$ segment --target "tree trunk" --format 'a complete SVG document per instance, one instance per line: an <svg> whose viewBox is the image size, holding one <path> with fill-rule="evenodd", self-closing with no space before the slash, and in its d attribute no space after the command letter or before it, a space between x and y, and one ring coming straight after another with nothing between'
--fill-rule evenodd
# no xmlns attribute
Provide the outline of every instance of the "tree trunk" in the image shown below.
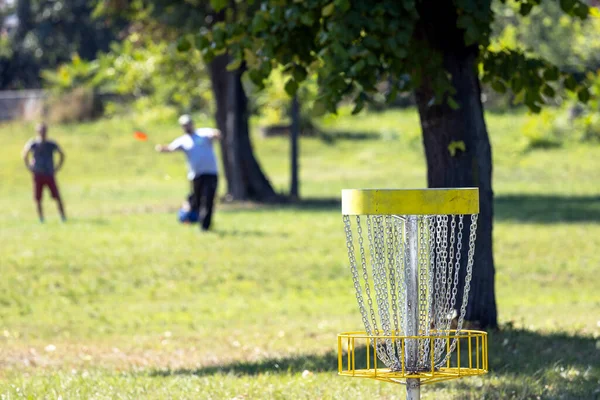
<svg viewBox="0 0 600 400"><path fill-rule="evenodd" d="M476 54L471 54L445 55L445 67L452 76L452 82L457 92L454 97L461 107L456 111L447 105L431 105L430 101L433 97L433 93L428 82L424 81L422 87L416 90L416 98L421 121L428 171L427 177L429 187L437 188L450 187L478 187L480 191L480 206L471 289L465 319L475 323L482 328L495 328L497 324L497 314L495 298L494 279L495 272L492 248L493 206L491 147L484 119L481 92L476 67ZM466 151L458 150L452 157L449 147L450 143L463 141ZM463 292L459 291L456 302L458 310L462 302ZM468 236L463 237L463 249L468 248ZM471 222L466 218L466 226ZM460 281L464 282L464 274Z"/></svg>
<svg viewBox="0 0 600 400"><path fill-rule="evenodd" d="M415 92L421 123L428 170L428 187L479 187L480 205L472 279L465 319L482 328L496 328L498 324L494 282L495 269L494 265L492 241L493 214L492 165L491 147L485 122L477 67L478 45L466 46L463 30L457 27L457 10L454 2L441 2L434 0L424 0L418 4L418 11L421 18L415 32L416 36L426 47L441 56L444 68L451 76L451 81L456 92L452 97L459 103L459 109L454 109L444 102L440 105L432 105L434 78L429 76L430 66L435 60L425 60L422 66L423 78ZM454 142L464 142L465 150L457 150L452 156L449 146ZM460 308L464 294L461 288L457 295L456 308ZM463 250L467 249L468 237L463 237ZM464 267L459 281L464 283Z"/></svg>
<svg viewBox="0 0 600 400"><path fill-rule="evenodd" d="M228 62L228 55L221 55L216 57L209 65L209 70L213 93L215 97L216 110L215 117L218 129L221 131L223 136L220 142L222 163L227 185L227 194L231 194L231 168L229 162L229 153L226 141L227 129L226 125L228 105L227 100L228 75L226 69Z"/></svg>
<svg viewBox="0 0 600 400"><path fill-rule="evenodd" d="M298 162L298 140L300 127L299 116L299 105L297 95L295 95L292 100L291 115L290 144L291 152L290 156L291 162L291 173L290 192L290 196L296 200L299 196Z"/></svg>
<svg viewBox="0 0 600 400"><path fill-rule="evenodd" d="M227 71L226 66L229 61L229 56L223 55L215 58L209 65L212 84L216 102L216 116L217 124L223 135L221 143L221 150L225 175L227 182L227 197L231 200L273 201L277 196L270 183L264 174L254 155L249 133L247 99L241 80L243 69L239 69L235 71Z"/></svg>

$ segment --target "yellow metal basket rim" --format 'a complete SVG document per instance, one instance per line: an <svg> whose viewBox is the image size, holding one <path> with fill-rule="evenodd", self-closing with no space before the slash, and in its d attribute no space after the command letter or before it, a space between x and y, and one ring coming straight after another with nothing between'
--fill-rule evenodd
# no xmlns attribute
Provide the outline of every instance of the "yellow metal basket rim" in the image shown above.
<svg viewBox="0 0 600 400"><path fill-rule="evenodd" d="M427 189L342 189L342 214L347 215L424 215L479 214L479 188L430 188Z"/></svg>

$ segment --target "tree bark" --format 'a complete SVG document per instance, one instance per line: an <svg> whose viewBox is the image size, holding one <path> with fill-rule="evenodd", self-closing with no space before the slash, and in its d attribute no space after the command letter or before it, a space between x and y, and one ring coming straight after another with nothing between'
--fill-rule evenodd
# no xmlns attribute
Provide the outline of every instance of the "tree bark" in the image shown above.
<svg viewBox="0 0 600 400"><path fill-rule="evenodd" d="M459 110L454 110L447 105L429 105L434 93L425 85L416 90L416 97L421 123L428 170L427 176L428 186L433 188L454 187L478 187L480 191L480 206L472 281L465 320L475 322L482 328L493 328L497 326L497 314L495 298L494 277L495 273L492 242L493 212L492 167L491 147L483 113L483 108L480 98L481 91L475 66L475 55L469 55L464 57L447 57L445 66L452 75L452 81L458 93L454 96L460 105ZM457 150L453 157L449 148L450 143L464 141L465 151ZM456 303L458 309L462 301L463 293L459 290ZM468 236L464 235L463 249L468 249ZM461 281L464 282L464 268ZM466 226L470 219L466 219Z"/></svg>
<svg viewBox="0 0 600 400"><path fill-rule="evenodd" d="M496 328L498 324L494 281L495 271L492 240L493 216L492 153L481 100L481 89L477 71L477 48L464 46L464 32L456 28L456 20L447 16L457 12L452 2L442 3L428 2L420 12L423 21L417 32L427 44L442 55L444 68L451 74L451 80L456 92L453 97L461 106L455 110L445 103L433 106L434 91L431 77L425 76L415 93L421 124L428 171L427 176L428 186L433 188L454 187L479 187L480 205L472 280L465 319L482 328ZM458 150L452 156L449 146L452 142L464 142L465 150ZM460 309L463 297L462 284L457 295L456 308ZM463 251L468 248L468 235L463 238ZM449 9L441 11L436 4ZM464 267L460 282L464 282ZM471 222L466 218L465 227Z"/></svg>
<svg viewBox="0 0 600 400"><path fill-rule="evenodd" d="M227 71L226 67L230 59L226 54L215 58L209 65L210 75L216 102L216 117L217 125L222 133L221 150L224 170L227 183L227 197L231 200L249 200L266 202L274 200L277 196L255 157L249 134L247 99L242 83L243 68L233 71Z"/></svg>

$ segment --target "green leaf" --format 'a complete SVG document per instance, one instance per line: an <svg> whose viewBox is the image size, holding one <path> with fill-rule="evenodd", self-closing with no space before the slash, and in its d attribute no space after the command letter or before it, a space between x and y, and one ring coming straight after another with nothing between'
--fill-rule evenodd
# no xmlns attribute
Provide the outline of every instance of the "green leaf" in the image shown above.
<svg viewBox="0 0 600 400"><path fill-rule="evenodd" d="M268 26L266 21L265 18L261 12L257 12L252 20L252 31L254 34L259 33L267 29Z"/></svg>
<svg viewBox="0 0 600 400"><path fill-rule="evenodd" d="M322 8L322 16L324 17L328 17L333 14L335 7L335 5L333 1L332 3L331 3L327 5Z"/></svg>
<svg viewBox="0 0 600 400"><path fill-rule="evenodd" d="M544 85L542 89L542 93L546 96L551 98L555 97L555 90L550 86L546 84L547 85Z"/></svg>
<svg viewBox="0 0 600 400"><path fill-rule="evenodd" d="M398 90L398 89L396 85L393 85L390 91L387 96L386 101L389 105L390 104L397 98Z"/></svg>
<svg viewBox="0 0 600 400"><path fill-rule="evenodd" d="M451 141L447 147L451 157L455 157L458 149L464 152L466 151L466 146L464 142L465 141Z"/></svg>
<svg viewBox="0 0 600 400"><path fill-rule="evenodd" d="M531 11L533 7L533 4L529 3L521 3L520 9L519 12L522 16L527 16Z"/></svg>
<svg viewBox="0 0 600 400"><path fill-rule="evenodd" d="M587 18L589 14L590 10L589 7L585 4L581 3L577 3L573 10L573 13L582 20Z"/></svg>
<svg viewBox="0 0 600 400"><path fill-rule="evenodd" d="M304 25L311 26L315 23L313 15L311 12L305 12L301 14L300 19L300 20Z"/></svg>
<svg viewBox="0 0 600 400"><path fill-rule="evenodd" d="M458 110L460 107L459 103L452 97L450 95L447 100L448 106L453 110Z"/></svg>
<svg viewBox="0 0 600 400"><path fill-rule="evenodd" d="M210 3L213 9L214 7L215 11L219 11L226 7L228 2L228 0L210 0Z"/></svg>
<svg viewBox="0 0 600 400"><path fill-rule="evenodd" d="M573 76L571 75L569 75L564 81L564 87L571 91L575 91L577 87L577 82Z"/></svg>
<svg viewBox="0 0 600 400"><path fill-rule="evenodd" d="M237 57L236 57L226 66L226 70L229 71L234 71L240 68L240 67L242 63L242 59Z"/></svg>
<svg viewBox="0 0 600 400"><path fill-rule="evenodd" d="M263 87L264 86L263 77L261 73L257 70L252 70L248 71L248 76L252 82L253 83L257 86L259 87Z"/></svg>
<svg viewBox="0 0 600 400"><path fill-rule="evenodd" d="M189 40L185 37L182 37L178 40L177 45L177 51L180 52L186 52L190 50L192 46Z"/></svg>
<svg viewBox="0 0 600 400"><path fill-rule="evenodd" d="M496 80L491 85L494 90L499 93L505 93L506 91L507 90L505 84L500 81Z"/></svg>
<svg viewBox="0 0 600 400"><path fill-rule="evenodd" d="M297 82L301 82L305 80L307 76L307 72L305 68L301 66L295 64L292 75L294 80Z"/></svg>
<svg viewBox="0 0 600 400"><path fill-rule="evenodd" d="M350 9L351 5L349 0L335 0L334 2L337 8L341 10L343 12L347 11Z"/></svg>
<svg viewBox="0 0 600 400"><path fill-rule="evenodd" d="M285 89L286 93L290 96L294 96L296 93L298 89L298 84L294 79L290 79L286 82L285 87Z"/></svg>
<svg viewBox="0 0 600 400"><path fill-rule="evenodd" d="M356 102L355 106L353 109L351 114L354 115L355 115L361 112L363 109L365 105L365 103L363 99L359 97L357 101Z"/></svg>
<svg viewBox="0 0 600 400"><path fill-rule="evenodd" d="M549 67L544 71L543 76L545 80L550 81L557 81L559 78L559 71L557 67Z"/></svg>
<svg viewBox="0 0 600 400"><path fill-rule="evenodd" d="M210 42L206 36L201 34L195 36L195 47L200 50L207 48L210 44Z"/></svg>
<svg viewBox="0 0 600 400"><path fill-rule="evenodd" d="M579 91L578 93L578 97L579 101L585 104L586 103L589 101L591 96L590 95L589 91L586 87L582 87Z"/></svg>
<svg viewBox="0 0 600 400"><path fill-rule="evenodd" d="M564 11L568 13L569 13L574 6L576 2L576 0L560 0L560 5L563 10Z"/></svg>
<svg viewBox="0 0 600 400"><path fill-rule="evenodd" d="M209 47L202 49L201 54L204 62L207 63L211 62L215 57L215 54L213 50Z"/></svg>
<svg viewBox="0 0 600 400"><path fill-rule="evenodd" d="M515 106L524 102L525 95L525 91L521 90L522 91L517 92L514 97L512 102Z"/></svg>

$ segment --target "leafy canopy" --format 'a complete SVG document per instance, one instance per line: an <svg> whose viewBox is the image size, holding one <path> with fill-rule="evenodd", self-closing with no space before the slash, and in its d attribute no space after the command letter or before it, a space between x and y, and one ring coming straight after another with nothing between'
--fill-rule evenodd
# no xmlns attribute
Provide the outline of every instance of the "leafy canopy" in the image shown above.
<svg viewBox="0 0 600 400"><path fill-rule="evenodd" d="M350 0L255 0L233 4L225 0L210 0L214 10L224 12L224 21L212 24L211 29L202 28L193 40L207 62L216 55L228 51L232 58L230 68L247 67L250 79L260 87L274 68L280 64L288 77L285 88L291 96L312 71L317 74L322 92L318 105L333 113L340 100L351 95L355 103L355 112L359 112L375 92L377 84L386 78L391 84L391 88L386 95L389 102L400 92L408 92L420 86L425 75L432 84L435 95L431 103L440 104L445 101L453 108L459 107L452 96L455 92L447 72L443 69L443 53L457 50L433 44L427 36L438 28L423 16L425 8L441 4L433 1L403 0L354 1ZM500 93L510 89L533 111L539 111L542 105L556 96L561 86L576 93L581 101L586 102L590 96L588 89L571 75L546 60L533 57L518 49L490 48L490 36L494 15L490 0L453 0L450 14L439 12L438 23L453 25L462 34L460 51L469 50L478 52L481 78ZM559 5L564 13L584 20L590 13L589 7L580 0L559 0ZM542 0L514 0L521 16L527 16ZM183 38L181 48L188 48L193 43Z"/></svg>

